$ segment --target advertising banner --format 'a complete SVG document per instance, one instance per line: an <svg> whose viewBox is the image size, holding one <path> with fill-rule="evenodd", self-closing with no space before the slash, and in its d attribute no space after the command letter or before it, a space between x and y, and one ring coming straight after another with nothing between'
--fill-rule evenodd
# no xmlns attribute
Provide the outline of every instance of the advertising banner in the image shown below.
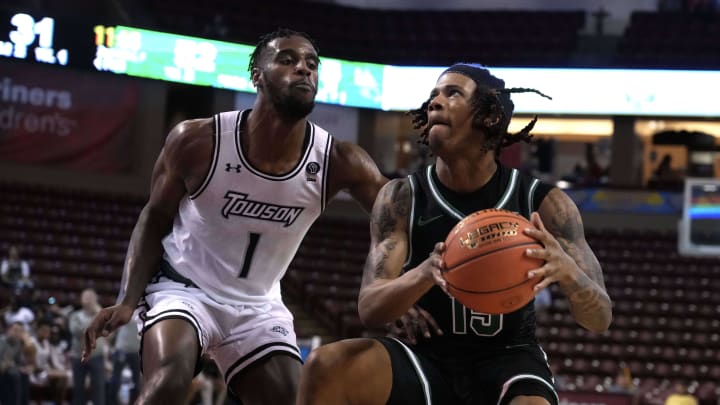
<svg viewBox="0 0 720 405"><path fill-rule="evenodd" d="M129 130L133 120L137 104L138 90L136 83L125 78L83 73L71 70L21 63L5 62L0 65L0 160L32 165L54 166L68 169L107 173L117 173L127 171L131 163Z"/></svg>

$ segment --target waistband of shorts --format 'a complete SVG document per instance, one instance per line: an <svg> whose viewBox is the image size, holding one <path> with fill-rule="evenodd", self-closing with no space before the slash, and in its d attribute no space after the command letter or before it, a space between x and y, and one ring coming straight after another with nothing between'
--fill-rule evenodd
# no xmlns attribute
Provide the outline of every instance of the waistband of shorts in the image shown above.
<svg viewBox="0 0 720 405"><path fill-rule="evenodd" d="M183 284L187 287L199 288L193 281L185 277L180 274L173 268L171 264L164 259L162 259L160 265L160 275L165 277L173 281Z"/></svg>

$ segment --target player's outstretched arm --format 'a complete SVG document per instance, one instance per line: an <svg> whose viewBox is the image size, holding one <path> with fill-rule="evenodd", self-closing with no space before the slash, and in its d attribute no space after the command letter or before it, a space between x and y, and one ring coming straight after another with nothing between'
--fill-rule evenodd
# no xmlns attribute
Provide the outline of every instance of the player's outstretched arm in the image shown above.
<svg viewBox="0 0 720 405"><path fill-rule="evenodd" d="M440 274L443 267L441 256L444 246L439 244L426 260L415 270L402 273L402 267L408 251L408 229L409 209L411 205L411 194L407 178L389 181L380 191L372 211L370 227L371 237L371 246L364 268L363 279L358 302L360 319L366 326L377 327L397 319L406 314L416 301L434 285L445 283Z"/></svg>
<svg viewBox="0 0 720 405"><path fill-rule="evenodd" d="M334 196L339 190L346 189L351 195L363 208L367 212L371 212L379 190L389 181L380 172L376 164L364 149L353 143L342 141L334 141L331 153L331 171L329 182L330 197Z"/></svg>
<svg viewBox="0 0 720 405"><path fill-rule="evenodd" d="M116 305L105 308L99 312L85 331L85 345L82 356L83 361L88 358L94 348L97 337L105 337L129 321L151 277L156 273L162 253L161 240L170 230L180 202L195 185L193 179L202 178L199 174L203 169L207 172L212 145L212 120L194 120L181 123L170 132L156 162L153 170L149 200L142 210L131 236L124 266L121 286Z"/></svg>
<svg viewBox="0 0 720 405"><path fill-rule="evenodd" d="M598 260L585 239L582 219L574 202L560 189L553 189L542 202L537 213L533 213L531 220L537 229L527 229L526 233L543 243L544 249L532 249L528 252L529 256L546 260L545 266L529 272L529 277L543 277L542 281L535 287L537 292L555 281L569 300L571 313L579 324L590 331L599 332L607 330L612 320L612 303L606 291L602 270Z"/></svg>

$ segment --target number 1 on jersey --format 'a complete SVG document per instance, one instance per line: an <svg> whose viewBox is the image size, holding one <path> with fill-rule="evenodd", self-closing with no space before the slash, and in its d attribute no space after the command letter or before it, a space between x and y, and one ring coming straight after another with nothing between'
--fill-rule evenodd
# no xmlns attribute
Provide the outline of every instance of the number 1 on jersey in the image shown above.
<svg viewBox="0 0 720 405"><path fill-rule="evenodd" d="M250 233L246 252L242 268L238 278L247 278L249 271L251 267L253 256L257 245L261 235L257 233Z"/></svg>

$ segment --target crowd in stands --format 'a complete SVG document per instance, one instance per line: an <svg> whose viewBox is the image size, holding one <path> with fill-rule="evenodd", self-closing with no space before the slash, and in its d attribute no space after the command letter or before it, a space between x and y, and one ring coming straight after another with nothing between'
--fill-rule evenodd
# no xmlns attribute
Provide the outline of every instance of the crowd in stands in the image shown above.
<svg viewBox="0 0 720 405"><path fill-rule="evenodd" d="M129 323L107 338L99 338L96 350L85 364L80 361L84 330L94 315L101 308L95 290L87 288L83 291L77 304L60 305L54 297L44 300L34 291L30 263L21 259L18 247L11 246L6 258L2 262L2 278L0 284L0 405L26 405L31 403L60 405L66 403L103 405L132 404L137 397L141 383L140 366L140 341L135 321ZM199 403L206 405L224 404L228 401L223 381L210 361L193 382L186 404Z"/></svg>

